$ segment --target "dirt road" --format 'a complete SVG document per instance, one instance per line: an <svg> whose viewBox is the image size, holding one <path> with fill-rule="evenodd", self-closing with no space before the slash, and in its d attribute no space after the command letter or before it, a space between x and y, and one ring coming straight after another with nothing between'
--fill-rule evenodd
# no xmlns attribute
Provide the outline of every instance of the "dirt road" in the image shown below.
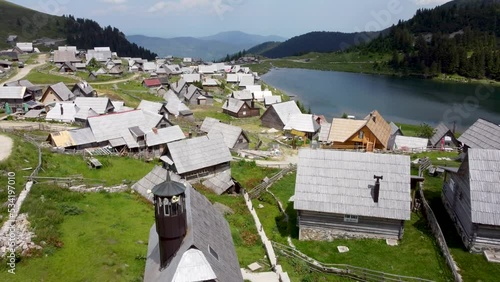
<svg viewBox="0 0 500 282"><path fill-rule="evenodd" d="M20 80L26 76L35 68L44 64L45 64L47 58L47 54L40 54L37 59L38 63L36 64L27 65L23 68L18 69L18 73L14 76L8 79L5 83Z"/></svg>

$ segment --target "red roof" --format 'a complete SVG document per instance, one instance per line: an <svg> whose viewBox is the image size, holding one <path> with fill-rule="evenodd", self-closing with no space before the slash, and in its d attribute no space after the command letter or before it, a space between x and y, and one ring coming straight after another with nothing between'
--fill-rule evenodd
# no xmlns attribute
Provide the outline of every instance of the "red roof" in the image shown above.
<svg viewBox="0 0 500 282"><path fill-rule="evenodd" d="M143 84L147 87L157 87L162 85L159 79L155 78L153 79L144 79Z"/></svg>

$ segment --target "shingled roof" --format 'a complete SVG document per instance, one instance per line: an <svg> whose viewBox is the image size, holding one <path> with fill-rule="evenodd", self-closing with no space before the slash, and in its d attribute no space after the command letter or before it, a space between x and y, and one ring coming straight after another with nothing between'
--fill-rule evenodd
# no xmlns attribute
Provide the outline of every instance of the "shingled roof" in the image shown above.
<svg viewBox="0 0 500 282"><path fill-rule="evenodd" d="M433 136L430 138L429 142L431 146L438 146L443 138L446 136L450 136L453 140L454 144L458 143L455 141L457 141L450 129L444 124L443 123L439 123L439 125L435 128L435 132Z"/></svg>
<svg viewBox="0 0 500 282"><path fill-rule="evenodd" d="M249 143L249 139L244 131L239 127L219 122L213 124L208 132L208 136L209 138L213 138L214 134L215 134L219 133L223 135L223 138L225 143L229 148L233 148L237 143L240 136L241 135L243 135L247 140Z"/></svg>
<svg viewBox="0 0 500 282"><path fill-rule="evenodd" d="M207 136L200 137L178 141L167 144L168 150L177 170L178 174L182 174L200 169L213 166L231 161L232 157L230 152L224 141L222 134L215 134L210 138Z"/></svg>
<svg viewBox="0 0 500 282"><path fill-rule="evenodd" d="M366 153L343 151L303 149L299 152L299 160L296 181L294 201L294 209L299 210L304 210L328 213L345 214L402 220L409 220L411 211L410 206L411 199L410 192L410 156ZM383 176L383 180L380 181L380 191L378 204L373 201L370 188L375 184L374 175Z"/></svg>
<svg viewBox="0 0 500 282"><path fill-rule="evenodd" d="M365 119L367 121L366 125L383 145L383 146L387 148L389 139L391 134L391 127L383 118L377 110L373 110Z"/></svg>
<svg viewBox="0 0 500 282"><path fill-rule="evenodd" d="M500 150L500 126L488 121L482 119L478 119L475 123L464 132L458 139L462 143L471 148L486 149L495 149Z"/></svg>
<svg viewBox="0 0 500 282"><path fill-rule="evenodd" d="M474 223L500 226L500 202L497 200L500 199L500 191L499 187L500 179L500 150L486 149L478 149L470 148L467 155L468 161L471 203L472 221ZM464 165L460 170L467 169Z"/></svg>

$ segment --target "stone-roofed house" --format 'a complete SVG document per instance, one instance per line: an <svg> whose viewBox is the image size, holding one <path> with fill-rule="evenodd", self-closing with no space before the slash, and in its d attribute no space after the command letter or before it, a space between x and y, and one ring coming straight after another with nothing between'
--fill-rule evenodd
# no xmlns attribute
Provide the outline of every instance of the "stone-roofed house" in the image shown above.
<svg viewBox="0 0 500 282"><path fill-rule="evenodd" d="M334 238L367 238L402 239L405 221L410 219L411 211L411 189L410 156L315 149L301 149L299 155L294 200L294 208L297 212L300 240L330 240Z"/></svg>
<svg viewBox="0 0 500 282"><path fill-rule="evenodd" d="M500 126L494 123L487 121L483 119L478 119L475 123L466 130L458 139L464 146L464 153L470 148L485 149L493 149L500 150Z"/></svg>
<svg viewBox="0 0 500 282"><path fill-rule="evenodd" d="M247 135L242 128L235 126L223 123L218 120L213 118L207 117L202 124L199 130L207 133L209 138L215 134L219 133L223 135L225 144L231 149L248 149L250 141Z"/></svg>
<svg viewBox="0 0 500 282"><path fill-rule="evenodd" d="M184 179L190 180L214 176L219 173L230 169L230 162L232 159L229 149L225 143L223 135L219 133L212 136L204 136L173 142L168 144L162 160L166 158L166 162L167 167L180 175Z"/></svg>
<svg viewBox="0 0 500 282"><path fill-rule="evenodd" d="M297 114L301 114L301 112L297 105L295 101L288 101L286 102L274 104L267 108L263 115L261 116L261 120L262 126L279 130L283 130L291 115Z"/></svg>
<svg viewBox="0 0 500 282"><path fill-rule="evenodd" d="M97 91L93 89L93 88L90 84L85 81L79 81L81 82L76 83L71 90L72 93L77 97L97 97Z"/></svg>
<svg viewBox="0 0 500 282"><path fill-rule="evenodd" d="M156 166L150 173L133 186L134 189L156 204L155 213L155 224L151 227L148 243L148 250L144 278L144 282L169 281L203 281L242 282L243 278L233 242L229 225L222 214L200 193L193 189L190 184L179 179L177 175L171 173L167 176L168 171ZM168 203L168 215L160 208L159 202ZM153 193L147 193L148 189ZM168 229L168 234L164 231Z"/></svg>
<svg viewBox="0 0 500 282"><path fill-rule="evenodd" d="M455 148L459 147L459 142L453 133L445 124L441 123L435 128L434 133L434 134L429 140L429 146L433 147L434 148L451 148L449 147Z"/></svg>
<svg viewBox="0 0 500 282"><path fill-rule="evenodd" d="M365 119L361 120L338 118L333 119L331 126L328 142L332 143L331 148L336 149L359 150L374 151L375 149L382 150L387 150L391 131L391 127L382 117L377 111L372 111Z"/></svg>
<svg viewBox="0 0 500 282"><path fill-rule="evenodd" d="M55 102L59 102L70 101L75 99L75 96L62 81L59 83L51 85L47 88L42 96L40 101L45 104Z"/></svg>
<svg viewBox="0 0 500 282"><path fill-rule="evenodd" d="M223 104L222 108L224 113L237 118L244 118L256 116L260 116L260 108L256 107L253 101L249 102L232 98L228 98Z"/></svg>
<svg viewBox="0 0 500 282"><path fill-rule="evenodd" d="M480 252L484 250L491 250L500 251L500 170L500 150L492 149L479 149L470 147L459 169L445 168L445 178L442 193L442 197L445 207L453 221L466 248L474 252Z"/></svg>

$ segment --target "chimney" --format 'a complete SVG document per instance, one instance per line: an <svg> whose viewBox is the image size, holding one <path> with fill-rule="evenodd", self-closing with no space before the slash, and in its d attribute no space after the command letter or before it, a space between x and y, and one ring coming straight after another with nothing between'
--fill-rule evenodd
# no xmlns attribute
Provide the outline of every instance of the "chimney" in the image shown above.
<svg viewBox="0 0 500 282"><path fill-rule="evenodd" d="M379 198L380 186L380 180L383 180L383 176L378 176L374 175L374 179L376 179L376 181L373 192L373 199L375 203L378 203Z"/></svg>
<svg viewBox="0 0 500 282"><path fill-rule="evenodd" d="M64 105L60 104L60 111L61 117L64 113L64 111L63 106Z"/></svg>
<svg viewBox="0 0 500 282"><path fill-rule="evenodd" d="M189 134L188 138L191 139L193 137L193 133L191 131L187 134Z"/></svg>
<svg viewBox="0 0 500 282"><path fill-rule="evenodd" d="M154 134L158 134L158 129L156 127L152 129L152 130Z"/></svg>
<svg viewBox="0 0 500 282"><path fill-rule="evenodd" d="M155 208L155 220L156 230L159 237L158 247L160 258L160 271L168 266L172 258L178 251L186 234L187 227L185 197L185 193L186 187L182 183L171 180L169 171L167 169L167 176L165 181L155 186L152 190Z"/></svg>
<svg viewBox="0 0 500 282"><path fill-rule="evenodd" d="M456 120L455 122L454 120L453 125L452 131L453 135L455 135L456 125Z"/></svg>
<svg viewBox="0 0 500 282"><path fill-rule="evenodd" d="M226 102L226 107L229 107L229 99L227 99Z"/></svg>

